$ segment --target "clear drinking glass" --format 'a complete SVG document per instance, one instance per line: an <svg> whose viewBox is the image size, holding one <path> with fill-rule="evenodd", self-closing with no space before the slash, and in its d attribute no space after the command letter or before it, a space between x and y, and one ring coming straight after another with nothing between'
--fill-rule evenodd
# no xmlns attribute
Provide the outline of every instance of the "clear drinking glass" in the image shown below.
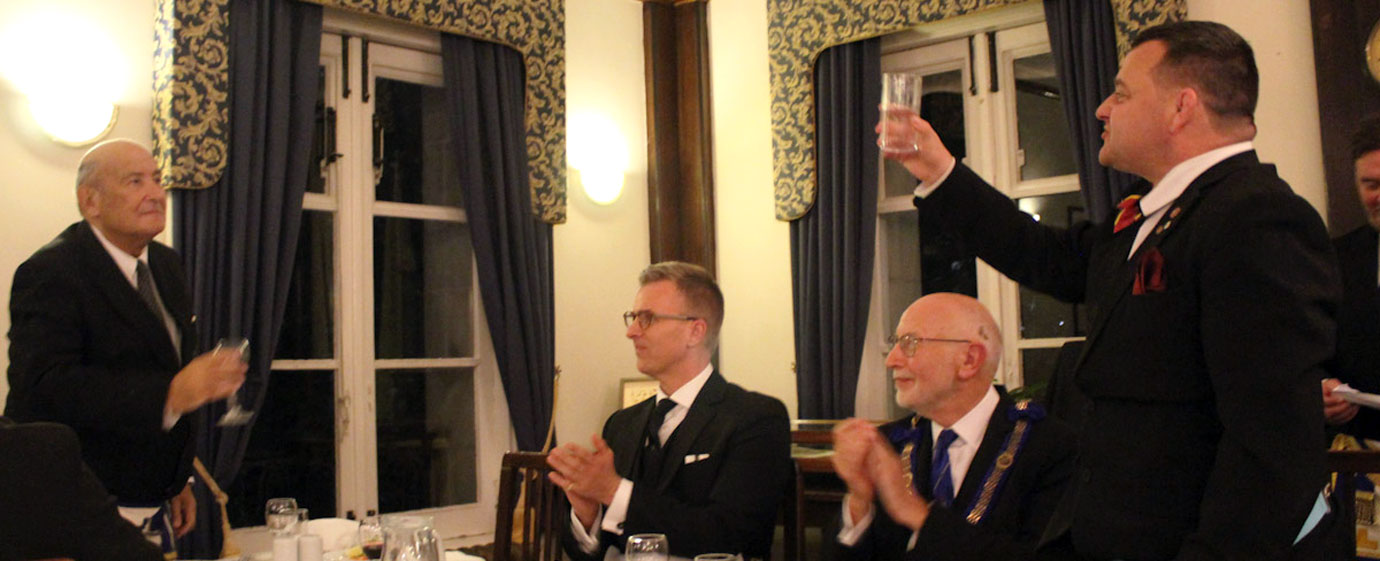
<svg viewBox="0 0 1380 561"><path fill-rule="evenodd" d="M881 106L881 120L880 147L885 155L907 155L919 152L918 135L910 123L910 118L920 113L922 86L922 77L916 74L904 73L884 73Z"/></svg>
<svg viewBox="0 0 1380 561"><path fill-rule="evenodd" d="M629 537L626 544L625 555L626 561L667 561L669 556L669 546L665 534L636 534Z"/></svg>
<svg viewBox="0 0 1380 561"><path fill-rule="evenodd" d="M358 532L359 542L364 553L368 559L373 560L379 559L382 555L384 539L383 534L382 527L378 516L366 516L361 520Z"/></svg>
<svg viewBox="0 0 1380 561"><path fill-rule="evenodd" d="M297 501L293 498L272 498L267 501L265 509L265 518L266 524L271 533L276 536L285 536L290 534L298 519L297 508Z"/></svg>
<svg viewBox="0 0 1380 561"><path fill-rule="evenodd" d="M217 422L217 426L238 426L246 424L253 418L254 412L243 409L238 402L238 390L227 397L228 410ZM238 352L241 362L248 363L249 357L249 343L247 339L240 337L229 337L220 339L212 353L229 352Z"/></svg>

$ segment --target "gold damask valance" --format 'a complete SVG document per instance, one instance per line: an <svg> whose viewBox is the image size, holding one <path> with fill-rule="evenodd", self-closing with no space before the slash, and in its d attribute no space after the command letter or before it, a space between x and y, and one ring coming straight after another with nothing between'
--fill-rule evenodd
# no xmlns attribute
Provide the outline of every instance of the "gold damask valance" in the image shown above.
<svg viewBox="0 0 1380 561"><path fill-rule="evenodd" d="M564 0L303 0L329 7L390 18L432 29L512 46L522 53L526 72L526 143L529 160L533 213L547 223L561 223L565 221L566 201L564 33ZM167 186L194 190L209 187L219 179L228 156L228 0L158 0L155 53L154 153Z"/></svg>
<svg viewBox="0 0 1380 561"><path fill-rule="evenodd" d="M775 182L776 216L779 220L794 220L804 215L813 206L816 184L816 165L813 64L822 51L833 46L905 30L919 25L993 8L1023 3L1028 0L768 0L768 44L772 99L773 163ZM1124 55L1132 37L1142 29L1168 21L1181 20L1187 15L1183 0L1110 0L1117 18L1116 26L1119 51Z"/></svg>

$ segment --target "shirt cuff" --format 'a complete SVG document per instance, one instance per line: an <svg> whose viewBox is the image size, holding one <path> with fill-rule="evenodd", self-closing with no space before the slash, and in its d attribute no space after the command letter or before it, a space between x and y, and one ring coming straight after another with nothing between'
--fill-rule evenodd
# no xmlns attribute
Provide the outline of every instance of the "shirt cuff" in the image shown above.
<svg viewBox="0 0 1380 561"><path fill-rule="evenodd" d="M842 504L842 526L838 534L837 539L841 545L849 547L855 546L865 533L869 527L874 518L875 510L871 508L856 522L851 519L851 513L848 507L849 500L846 497Z"/></svg>
<svg viewBox="0 0 1380 561"><path fill-rule="evenodd" d="M934 190L938 189L956 167L957 162L956 158L952 159L947 169L934 181L927 184L923 182L918 183L914 191L915 196L923 199L931 194Z"/></svg>
<svg viewBox="0 0 1380 561"><path fill-rule="evenodd" d="M591 532L586 530L572 508L570 516L572 532L581 550L587 554L594 554L597 550L599 545L598 530ZM599 508L591 525L591 530L599 528L603 514L603 509Z"/></svg>
<svg viewBox="0 0 1380 561"><path fill-rule="evenodd" d="M176 424L180 420L181 414L175 413L165 407L162 424L162 428L164 432L170 431Z"/></svg>
<svg viewBox="0 0 1380 561"><path fill-rule="evenodd" d="M620 536L623 534L623 525L625 521L634 483L624 477L620 482L612 500L605 510L602 523L600 527L604 530Z"/></svg>

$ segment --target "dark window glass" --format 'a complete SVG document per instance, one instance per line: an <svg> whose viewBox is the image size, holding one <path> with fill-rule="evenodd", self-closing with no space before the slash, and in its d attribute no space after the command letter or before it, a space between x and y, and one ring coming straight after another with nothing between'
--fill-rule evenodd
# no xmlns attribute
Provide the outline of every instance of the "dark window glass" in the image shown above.
<svg viewBox="0 0 1380 561"><path fill-rule="evenodd" d="M227 491L230 497L227 508L232 527L264 525L264 507L267 499L277 497L295 497L300 507L308 509L312 518L336 516L336 463L334 409L334 371L275 371L270 373L265 400L257 415L240 471Z"/></svg>
<svg viewBox="0 0 1380 561"><path fill-rule="evenodd" d="M375 217L374 222L374 308L376 357L381 359L466 357L472 355L471 302L472 283L471 272L472 248L467 224L413 219Z"/></svg>
<svg viewBox="0 0 1380 561"><path fill-rule="evenodd" d="M377 436L379 505L382 512L395 512L475 502L477 497L475 456L476 452L473 370L468 368L436 368L421 370L379 370L376 377Z"/></svg>
<svg viewBox="0 0 1380 561"><path fill-rule="evenodd" d="M1022 374L1024 385L1021 393L1026 397L1035 399L1046 400L1048 383L1052 378L1060 351L1059 347L1039 348L1024 349L1020 351Z"/></svg>
<svg viewBox="0 0 1380 561"><path fill-rule="evenodd" d="M374 129L374 159L377 200L384 201L461 207L462 203L449 128L449 116L445 106L445 89L380 78L376 82Z"/></svg>
<svg viewBox="0 0 1380 561"><path fill-rule="evenodd" d="M1013 62L1015 83L1019 148L1023 157L1020 169L1020 180L1029 180L1077 173L1074 159L1067 121L1061 100L1060 85L1051 54L1045 53L1017 59Z"/></svg>
<svg viewBox="0 0 1380 561"><path fill-rule="evenodd" d="M334 327L334 234L333 213L307 210L303 214L291 283L275 359L313 359L333 357Z"/></svg>
<svg viewBox="0 0 1380 561"><path fill-rule="evenodd" d="M1064 303L1052 297L1021 286L1020 291L1020 334L1023 339L1085 336L1088 320L1085 307L1075 304ZM1070 223L1085 219L1085 210L1080 192L1069 192L1052 195L1020 198L1017 202L1021 210L1031 215L1043 224L1066 228Z"/></svg>

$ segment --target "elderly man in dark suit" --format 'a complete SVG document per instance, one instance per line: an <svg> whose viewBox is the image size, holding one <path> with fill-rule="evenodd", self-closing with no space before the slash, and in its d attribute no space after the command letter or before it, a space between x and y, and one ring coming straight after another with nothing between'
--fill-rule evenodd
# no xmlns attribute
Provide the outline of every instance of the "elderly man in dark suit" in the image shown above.
<svg viewBox="0 0 1380 561"><path fill-rule="evenodd" d="M1352 153L1355 169L1355 187L1368 222L1333 241L1338 257L1344 288L1342 305L1338 314L1338 346L1334 373L1337 377L1323 382L1325 413L1329 422L1335 425L1345 424L1344 431L1359 437L1380 439L1380 412L1370 408L1361 409L1331 394L1331 390L1342 382L1367 393L1380 393L1380 274L1377 270L1380 254L1376 238L1380 233L1380 115L1373 115L1362 120L1352 139Z"/></svg>
<svg viewBox="0 0 1380 561"><path fill-rule="evenodd" d="M80 445L71 428L53 423L19 424L0 416L0 521L0 559L30 560L34 559L67 558L89 561L160 561L164 558L158 548L144 538L140 531L119 515L113 498L81 460Z"/></svg>
<svg viewBox="0 0 1380 561"><path fill-rule="evenodd" d="M195 355L196 339L186 282L176 252L152 240L164 229L166 198L153 157L144 146L129 140L111 140L90 149L79 164L76 192L83 220L71 226L22 264L15 273L10 304L11 311L9 385L5 414L18 422L49 421L71 426L81 442L84 460L117 498L123 515L134 523L166 521L168 534L183 535L195 525L195 504L189 482L194 451L194 418L204 403L227 396L242 384L245 367L233 353Z"/></svg>
<svg viewBox="0 0 1380 561"><path fill-rule="evenodd" d="M1322 219L1253 151L1258 75L1250 46L1230 28L1210 22L1179 22L1146 29L1135 40L1115 79L1115 91L1096 111L1104 126L1100 163L1143 177L1149 189L1143 197L1122 202L1117 220L1102 224L1078 223L1066 229L1042 226L952 157L927 123L912 114L904 116L921 135L919 152L890 154L920 180L916 202L923 220L940 221L997 270L1028 287L1089 306L1092 324L1074 371L1075 383L1091 402L1079 432L1078 464L1070 489L1051 522L1041 549L1086 559L1281 559L1310 556L1321 544L1327 517L1320 380L1335 344L1335 311L1341 288Z"/></svg>
<svg viewBox="0 0 1380 561"><path fill-rule="evenodd" d="M689 558L707 552L742 554L746 558L768 558L778 507L790 477L789 418L781 401L728 383L710 362L723 318L723 296L709 272L697 265L675 262L657 263L642 272L633 310L624 315L628 337L634 343L638 370L660 382L657 396L614 413L605 424L601 436L592 436L592 450L568 443L550 453L551 479L563 488L572 508L564 543L567 552L575 559L595 559L622 549L628 536L641 533L665 533L672 555Z"/></svg>
<svg viewBox="0 0 1380 561"><path fill-rule="evenodd" d="M1000 331L989 313L977 300L960 294L938 293L918 299L901 316L886 363L891 370L898 404L917 414L876 428L866 421L853 418L835 428L834 467L847 486L838 559L938 559L937 552L951 552L954 558L982 561L992 560L994 548L1020 552L1034 551L1073 471L1075 443L1071 429L1056 419L1046 418L1038 403L1015 401L992 385L1002 353ZM920 498L935 504L930 510ZM885 508L874 508L874 498Z"/></svg>

